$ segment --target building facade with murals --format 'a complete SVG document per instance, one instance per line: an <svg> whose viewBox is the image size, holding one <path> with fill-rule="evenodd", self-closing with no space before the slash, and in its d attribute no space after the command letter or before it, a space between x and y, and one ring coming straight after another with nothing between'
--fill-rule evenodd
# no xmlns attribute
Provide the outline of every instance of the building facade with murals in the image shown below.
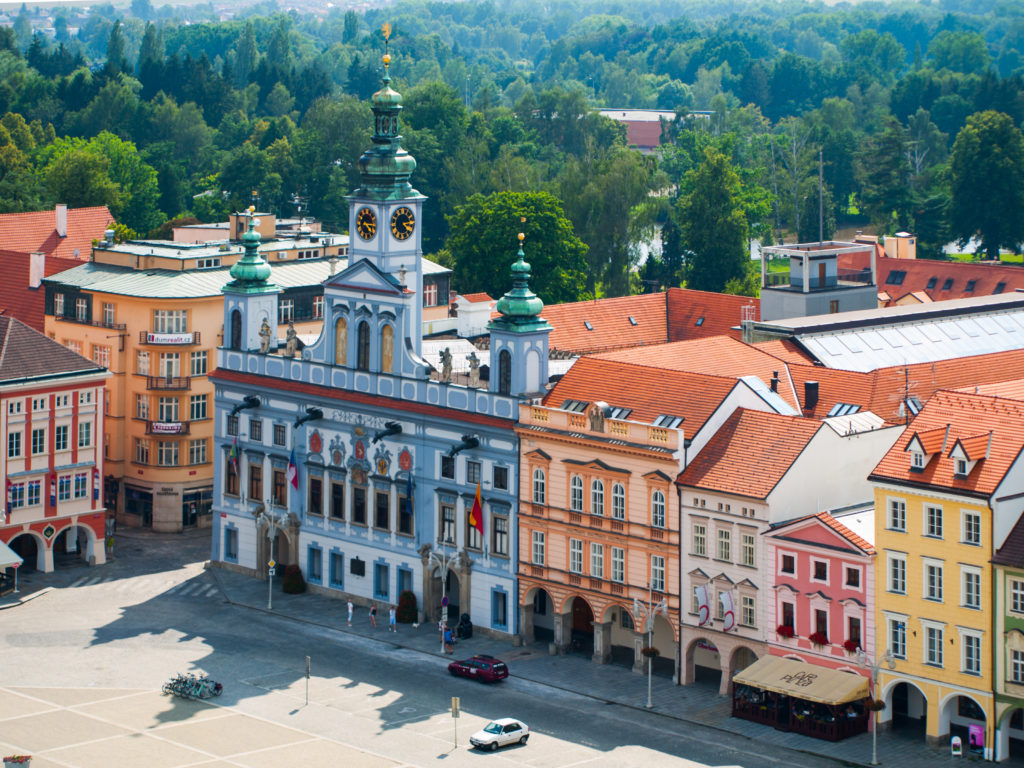
<svg viewBox="0 0 1024 768"><path fill-rule="evenodd" d="M270 558L270 516L281 522L273 544L276 566L299 565L312 588L363 603L395 604L403 591L415 593L421 620L438 620L445 597L449 623L467 612L476 627L502 635L517 632L516 591L518 444L514 429L522 397L539 392L547 383L547 324L539 317L542 304L528 289L529 268L521 251L512 269L513 288L497 305L499 316L490 323L492 369L488 384L481 385L479 371L471 372L467 386L453 384L450 361L436 371L422 358L423 284L420 231L424 198L409 183L416 161L401 147L398 125L401 103L385 67L384 87L373 96L374 144L359 161L363 184L350 197L350 264L323 283L324 317L318 338L301 349L290 340L281 345L264 328L276 316L280 293L276 270L259 257L259 235L252 227L243 238L247 255L232 268L232 281L224 287L224 342L214 374L216 421L214 531L211 558L220 565L264 577Z"/></svg>

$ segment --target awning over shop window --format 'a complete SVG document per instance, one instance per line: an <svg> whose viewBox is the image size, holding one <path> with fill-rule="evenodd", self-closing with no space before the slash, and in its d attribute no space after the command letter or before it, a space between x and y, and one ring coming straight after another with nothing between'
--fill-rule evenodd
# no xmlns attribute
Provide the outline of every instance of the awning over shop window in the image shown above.
<svg viewBox="0 0 1024 768"><path fill-rule="evenodd" d="M733 683L751 686L813 702L835 705L866 698L869 694L867 677L858 674L839 671L790 659L773 656L765 656L733 676Z"/></svg>
<svg viewBox="0 0 1024 768"><path fill-rule="evenodd" d="M0 569L5 569L12 566L16 567L22 565L23 559L12 550L4 543L0 541Z"/></svg>

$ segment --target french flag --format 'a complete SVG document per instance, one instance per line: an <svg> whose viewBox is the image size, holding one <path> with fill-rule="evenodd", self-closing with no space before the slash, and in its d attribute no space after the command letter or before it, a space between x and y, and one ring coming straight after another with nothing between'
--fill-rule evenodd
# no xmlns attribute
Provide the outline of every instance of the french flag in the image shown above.
<svg viewBox="0 0 1024 768"><path fill-rule="evenodd" d="M295 460L294 447L290 453L288 466L286 476L287 479L293 488L298 489L298 475L297 466Z"/></svg>

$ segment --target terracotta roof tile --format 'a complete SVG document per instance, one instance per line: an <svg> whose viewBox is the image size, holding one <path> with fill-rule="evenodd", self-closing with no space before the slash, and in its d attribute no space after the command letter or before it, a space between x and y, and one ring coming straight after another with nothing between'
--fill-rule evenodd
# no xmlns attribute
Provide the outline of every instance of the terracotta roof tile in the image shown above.
<svg viewBox="0 0 1024 768"><path fill-rule="evenodd" d="M44 303L45 293L43 287L30 288L30 254L10 251L0 251L0 268L3 272L4 279L0 281L0 313L13 317L41 332L44 330ZM43 276L47 277L82 264L77 260L46 256L44 263Z"/></svg>
<svg viewBox="0 0 1024 768"><path fill-rule="evenodd" d="M745 308L749 307L752 320L760 320L760 300L756 298L678 288L672 288L667 293L668 341L678 341L722 335L732 335L738 337L732 328L740 325Z"/></svg>
<svg viewBox="0 0 1024 768"><path fill-rule="evenodd" d="M491 302L495 300L486 293L472 293L468 294L460 294L457 296L457 300L463 300L470 303L476 303Z"/></svg>
<svg viewBox="0 0 1024 768"><path fill-rule="evenodd" d="M668 340L665 293L654 293L545 306L541 315L554 327L548 339L550 348L580 354L629 347L663 343Z"/></svg>
<svg viewBox="0 0 1024 768"><path fill-rule="evenodd" d="M57 235L55 210L33 212L0 214L0 249L25 253L42 252L61 258L72 258L84 261L90 259L92 241L102 239L105 231L115 220L106 206L67 209L67 225L66 236L62 238Z"/></svg>
<svg viewBox="0 0 1024 768"><path fill-rule="evenodd" d="M0 382L9 382L59 374L102 372L103 368L15 319L0 316Z"/></svg>
<svg viewBox="0 0 1024 768"><path fill-rule="evenodd" d="M904 434L908 436L935 433L949 429L948 445L962 436L974 437L982 431L992 431L992 439L987 458L979 460L965 478L955 475L955 461L944 454L932 457L922 471L912 471L910 454L904 450L908 440L899 440L875 468L871 476L872 480L902 482L985 497L992 494L1024 447L1024 401L944 390L933 395Z"/></svg>
<svg viewBox="0 0 1024 768"><path fill-rule="evenodd" d="M956 439L948 455L952 455L952 452L959 446L966 457L966 461L976 461L986 457L988 452L992 435L988 432L970 437L964 437Z"/></svg>
<svg viewBox="0 0 1024 768"><path fill-rule="evenodd" d="M897 259L880 257L876 259L877 283L881 291L896 297L893 301L898 302L907 297L913 297L920 301L938 301L987 295L1024 289L1024 271L1018 266L989 263L971 263L922 259ZM841 269L861 269L869 266L869 258L863 252L839 255L839 265Z"/></svg>
<svg viewBox="0 0 1024 768"><path fill-rule="evenodd" d="M758 342L752 345L756 348L768 353L777 358L788 363L813 365L814 359L803 348L790 339L774 339L768 341Z"/></svg>
<svg viewBox="0 0 1024 768"><path fill-rule="evenodd" d="M915 430L911 434L908 444L915 439L921 447L924 453L930 455L939 453L943 451L946 445L949 434L948 426L942 426L936 428L924 431Z"/></svg>
<svg viewBox="0 0 1024 768"><path fill-rule="evenodd" d="M633 409L627 419L650 424L660 415L684 417L682 427L688 436L695 434L730 392L738 384L734 379L688 372L667 370L624 362L584 356L575 363L544 399L544 405L557 408L566 400L572 399L587 402L603 401L612 406Z"/></svg>
<svg viewBox="0 0 1024 768"><path fill-rule="evenodd" d="M786 416L738 408L724 423L676 480L682 486L735 494L764 500L784 476L813 437L823 425L817 421L794 416Z"/></svg>

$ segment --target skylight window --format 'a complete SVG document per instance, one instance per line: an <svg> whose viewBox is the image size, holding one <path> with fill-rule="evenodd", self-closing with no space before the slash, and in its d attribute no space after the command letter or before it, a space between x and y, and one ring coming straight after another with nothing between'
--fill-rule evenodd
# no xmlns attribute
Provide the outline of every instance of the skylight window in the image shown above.
<svg viewBox="0 0 1024 768"><path fill-rule="evenodd" d="M925 288L928 290L934 289L937 283L937 277L932 276L929 280Z"/></svg>
<svg viewBox="0 0 1024 768"><path fill-rule="evenodd" d="M704 323L705 319L706 318L702 316L697 320L695 324L697 327L701 327Z"/></svg>
<svg viewBox="0 0 1024 768"><path fill-rule="evenodd" d="M632 408L615 407L611 407L607 416L608 418L622 420L627 418L632 411Z"/></svg>
<svg viewBox="0 0 1024 768"><path fill-rule="evenodd" d="M567 399L562 403L561 408L563 410L580 413L584 412L588 408L589 403L572 399Z"/></svg>
<svg viewBox="0 0 1024 768"><path fill-rule="evenodd" d="M1006 282L1000 281L995 287L992 294L999 294L1004 291L1006 287Z"/></svg>
<svg viewBox="0 0 1024 768"><path fill-rule="evenodd" d="M842 403L836 403L831 409L827 415L829 417L850 415L856 413L860 410L860 406L858 405Z"/></svg>
<svg viewBox="0 0 1024 768"><path fill-rule="evenodd" d="M679 426L684 420L682 417L667 415L659 415L653 423L655 427L670 428L674 428Z"/></svg>
<svg viewBox="0 0 1024 768"><path fill-rule="evenodd" d="M906 270L891 270L887 278L886 284L893 285L902 285L906 275Z"/></svg>
<svg viewBox="0 0 1024 768"><path fill-rule="evenodd" d="M976 284L976 280L969 280L965 287L965 292L974 292Z"/></svg>
<svg viewBox="0 0 1024 768"><path fill-rule="evenodd" d="M906 407L912 415L917 415L923 407L921 400L915 396L911 396L906 399L905 402Z"/></svg>
<svg viewBox="0 0 1024 768"><path fill-rule="evenodd" d="M954 280L951 278L947 278L943 285L942 290L950 290L953 286Z"/></svg>
<svg viewBox="0 0 1024 768"><path fill-rule="evenodd" d="M637 325L637 321L634 316L629 316L628 319L631 325L635 326Z"/></svg>
<svg viewBox="0 0 1024 768"><path fill-rule="evenodd" d="M586 328L588 331L592 331L593 327L590 321L586 320L584 320L584 324Z"/></svg>

